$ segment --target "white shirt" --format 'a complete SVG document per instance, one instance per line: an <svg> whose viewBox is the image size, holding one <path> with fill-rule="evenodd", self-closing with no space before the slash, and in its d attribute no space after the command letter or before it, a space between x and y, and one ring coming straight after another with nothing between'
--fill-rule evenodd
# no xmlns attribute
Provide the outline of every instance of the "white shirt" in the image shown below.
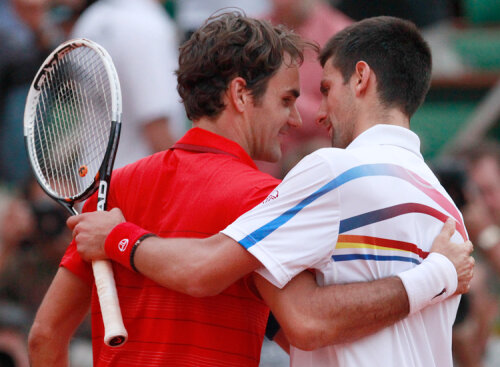
<svg viewBox="0 0 500 367"><path fill-rule="evenodd" d="M423 260L447 217L452 216L459 224L452 240L462 243L466 235L461 215L424 161L419 151L420 142L416 134L405 128L387 125L377 125L359 135L346 149L325 148L317 151L303 159L264 202L240 218L222 232L237 241L259 259L264 266L258 272L276 286L283 287L290 279L307 268L315 268L318 285L366 281L391 276L414 267ZM291 348L291 366L344 366L391 367L411 366L418 367L452 367L451 344L451 331L460 297L451 297L445 301L429 307L375 334L352 343L331 346L309 352Z"/></svg>
<svg viewBox="0 0 500 367"><path fill-rule="evenodd" d="M176 89L177 81L174 73L178 64L178 41L174 23L156 0L100 0L87 9L76 23L72 36L89 38L104 47L110 54L117 70L121 86L123 104L122 127L120 142L114 167L118 168L148 155L152 152L143 134L143 124L156 118L168 117L170 131L174 138L180 138L186 129L184 109Z"/></svg>

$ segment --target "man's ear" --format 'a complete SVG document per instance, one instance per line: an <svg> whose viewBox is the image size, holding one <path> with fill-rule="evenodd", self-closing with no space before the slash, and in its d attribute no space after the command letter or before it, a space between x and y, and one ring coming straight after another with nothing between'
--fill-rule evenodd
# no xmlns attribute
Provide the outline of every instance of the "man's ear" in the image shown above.
<svg viewBox="0 0 500 367"><path fill-rule="evenodd" d="M373 76L374 76L373 72L368 64L364 61L358 61L355 67L355 71L353 75L354 83L354 89L356 96L360 96L364 94L369 86L373 81Z"/></svg>
<svg viewBox="0 0 500 367"><path fill-rule="evenodd" d="M245 79L240 77L236 77L230 81L228 89L227 94L229 101L234 107L238 112L242 112L245 110L247 103L251 102L251 98Z"/></svg>

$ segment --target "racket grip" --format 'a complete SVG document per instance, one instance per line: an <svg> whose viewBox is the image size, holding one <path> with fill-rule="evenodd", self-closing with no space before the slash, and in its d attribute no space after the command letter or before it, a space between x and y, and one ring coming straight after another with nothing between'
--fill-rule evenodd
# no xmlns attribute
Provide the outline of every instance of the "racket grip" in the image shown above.
<svg viewBox="0 0 500 367"><path fill-rule="evenodd" d="M104 327L105 334L104 339L105 344L112 347L117 347L127 342L128 334L124 326L121 313L111 264L109 261L101 260L99 261L93 261L92 266L100 305Z"/></svg>

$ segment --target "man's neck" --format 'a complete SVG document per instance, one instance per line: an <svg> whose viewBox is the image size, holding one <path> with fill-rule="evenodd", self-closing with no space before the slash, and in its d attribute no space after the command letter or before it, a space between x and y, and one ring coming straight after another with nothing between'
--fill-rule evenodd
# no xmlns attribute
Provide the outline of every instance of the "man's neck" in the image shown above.
<svg viewBox="0 0 500 367"><path fill-rule="evenodd" d="M410 125L409 118L401 110L394 108L389 109L381 109L375 112L371 111L368 113L362 114L359 119L354 132L355 137L359 136L363 132L376 125L382 124L389 125L404 127L409 129Z"/></svg>
<svg viewBox="0 0 500 367"><path fill-rule="evenodd" d="M211 119L207 117L203 117L193 122L193 127L197 127L211 132L224 137L235 142L241 146L245 150L247 154L251 155L242 133L238 128L240 125L234 120L229 121L229 120L225 118L224 114L223 114L215 119Z"/></svg>

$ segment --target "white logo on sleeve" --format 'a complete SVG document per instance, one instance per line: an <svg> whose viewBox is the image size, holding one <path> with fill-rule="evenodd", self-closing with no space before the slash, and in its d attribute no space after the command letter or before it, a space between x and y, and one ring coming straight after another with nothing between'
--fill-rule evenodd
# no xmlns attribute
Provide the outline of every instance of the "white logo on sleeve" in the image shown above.
<svg viewBox="0 0 500 367"><path fill-rule="evenodd" d="M124 252L126 249L128 245L129 241L128 239L123 239L119 242L118 247L118 249L122 252Z"/></svg>

